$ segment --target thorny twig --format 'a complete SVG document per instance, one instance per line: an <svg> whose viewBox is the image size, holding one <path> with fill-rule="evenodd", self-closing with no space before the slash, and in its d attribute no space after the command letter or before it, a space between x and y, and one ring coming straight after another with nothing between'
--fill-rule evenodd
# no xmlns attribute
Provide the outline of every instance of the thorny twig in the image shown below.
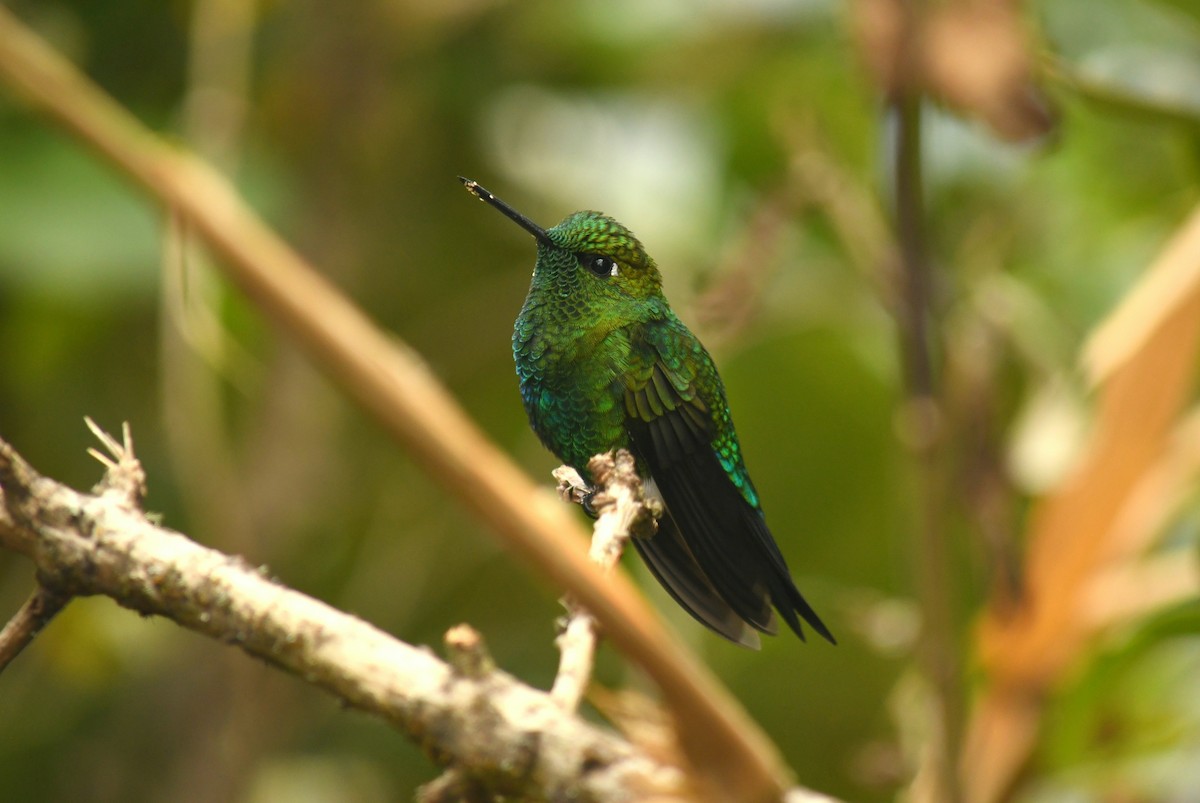
<svg viewBox="0 0 1200 803"><path fill-rule="evenodd" d="M645 499L633 456L624 449L595 456L589 462L588 469L596 483L596 490L591 489L573 468L561 466L553 474L559 483L559 492L564 499L586 505L597 514L589 555L590 559L609 572L619 561L628 538L634 535L652 535L654 517L652 503ZM584 694L591 675L598 636L598 626L594 617L569 596L562 600L568 614L557 641L560 651L560 665L550 695L567 711L575 711Z"/></svg>
<svg viewBox="0 0 1200 803"><path fill-rule="evenodd" d="M267 577L264 570L195 543L150 521L140 507L129 505L129 492L145 486L127 432L124 445L98 432L113 456L101 456L109 470L94 494L82 494L37 473L12 447L0 439L0 547L23 553L35 562L44 587L64 597L101 593L142 614L164 616L185 627L238 647L336 696L346 705L379 715L422 745L435 758L486 784L495 797L628 801L646 788L671 800L682 788L682 773L611 733L589 725L540 692L496 669L477 633L462 625L446 635L448 662L395 639L360 620L292 590Z"/></svg>
<svg viewBox="0 0 1200 803"><path fill-rule="evenodd" d="M128 423L123 423L121 443L99 428L91 418L84 418L87 426L104 447L105 451L90 447L87 451L105 467L105 474L93 490L96 495L103 496L128 509L139 510L146 493L145 473L134 454L132 437ZM0 632L0 673L8 666L70 601L73 596L45 577L39 575L36 587L27 600ZM29 523L23 520L28 514L17 513L14 521L13 512L20 510L32 494L9 467L5 466L0 475L0 526L10 525L15 528Z"/></svg>

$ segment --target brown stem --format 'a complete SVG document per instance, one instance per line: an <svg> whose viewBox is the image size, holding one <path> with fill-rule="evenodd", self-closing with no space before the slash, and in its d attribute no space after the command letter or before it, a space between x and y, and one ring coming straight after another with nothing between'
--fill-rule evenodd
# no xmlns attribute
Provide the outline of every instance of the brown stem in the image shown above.
<svg viewBox="0 0 1200 803"><path fill-rule="evenodd" d="M58 593L39 583L29 598L0 632L0 673L10 664L37 635L54 616L61 611L70 600L70 596Z"/></svg>
<svg viewBox="0 0 1200 803"><path fill-rule="evenodd" d="M937 711L934 768L940 791L937 798L952 803L961 799L954 755L961 736L961 683L951 610L951 577L945 530L945 491L941 468L943 417L937 393L933 345L931 275L924 233L924 199L922 177L922 95L912 75L898 87L891 102L894 119L894 206L900 257L901 296L897 311L905 381L905 397L902 420L917 469L919 531L915 555L917 589L923 624L918 651ZM910 4L906 11L905 51L910 63L915 53L919 10Z"/></svg>

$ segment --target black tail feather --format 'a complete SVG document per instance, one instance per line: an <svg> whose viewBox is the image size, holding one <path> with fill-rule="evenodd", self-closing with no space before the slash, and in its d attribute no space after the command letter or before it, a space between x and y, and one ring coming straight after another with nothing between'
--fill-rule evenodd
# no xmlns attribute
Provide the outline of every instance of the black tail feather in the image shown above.
<svg viewBox="0 0 1200 803"><path fill-rule="evenodd" d="M655 447L654 433L662 441L664 433L645 432L650 448L639 450L663 498L677 537L637 545L652 571L683 608L708 627L740 644L744 640L730 635L729 613L734 614L755 629L772 635L776 630L773 606L801 640L805 638L801 618L830 643L836 644L835 638L797 588L760 511L749 505L710 449L697 450L683 457ZM659 420L646 429L653 430L667 422ZM672 459L655 459L668 453Z"/></svg>
<svg viewBox="0 0 1200 803"><path fill-rule="evenodd" d="M760 648L759 634L719 594L705 575L682 539L677 526L668 514L660 520L658 532L650 539L636 538L632 541L651 572L677 603L695 619L713 631L733 642L752 649Z"/></svg>

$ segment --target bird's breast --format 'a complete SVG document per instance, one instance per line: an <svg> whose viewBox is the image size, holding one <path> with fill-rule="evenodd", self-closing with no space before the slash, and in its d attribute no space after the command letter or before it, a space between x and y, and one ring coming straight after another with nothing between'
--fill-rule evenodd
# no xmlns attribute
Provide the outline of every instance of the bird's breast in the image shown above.
<svg viewBox="0 0 1200 803"><path fill-rule="evenodd" d="M577 327L554 327L518 318L513 337L513 353L523 401L531 426L544 444L562 460L583 472L590 456L627 445L621 399L616 386L622 358L620 344L608 342L614 339Z"/></svg>

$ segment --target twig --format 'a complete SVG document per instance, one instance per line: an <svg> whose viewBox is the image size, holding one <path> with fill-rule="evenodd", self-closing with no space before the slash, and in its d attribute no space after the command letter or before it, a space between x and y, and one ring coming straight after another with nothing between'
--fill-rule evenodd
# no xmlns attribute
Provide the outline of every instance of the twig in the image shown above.
<svg viewBox="0 0 1200 803"><path fill-rule="evenodd" d="M135 454L130 426L127 421L122 423L122 441L118 442L100 427L89 417L84 418L86 426L105 448L104 452L90 447L87 452L105 467L105 472L101 480L93 489L93 494L109 497L125 508L133 510L140 509L147 492L145 472Z"/></svg>
<svg viewBox="0 0 1200 803"><path fill-rule="evenodd" d="M118 493L82 494L38 474L6 443L0 440L0 546L22 552L36 562L39 573L56 594L103 594L138 612L165 616L188 628L243 649L342 699L346 704L381 717L416 740L436 760L451 761L469 775L485 779L494 794L536 799L627 800L647 789L674 795L682 781L679 771L655 761L615 735L600 730L563 711L550 697L495 669L476 633L458 627L447 637L451 664L395 639L360 620L292 590L267 577L265 567L255 568L151 523L140 509L127 505ZM133 461L127 452L110 470Z"/></svg>
<svg viewBox="0 0 1200 803"><path fill-rule="evenodd" d="M599 489L593 496L577 473L569 467L561 467L555 471L560 493L565 498L582 502L586 499L598 514L588 557L606 572L611 571L619 561L627 541L639 526L652 526L652 515L643 497L641 480L637 473L634 457L624 449L616 452L594 456L589 462L588 468ZM560 651L560 665L549 695L567 711L575 711L584 695L592 673L599 630L595 618L581 605L568 596L562 600L569 614L556 642Z"/></svg>
<svg viewBox="0 0 1200 803"><path fill-rule="evenodd" d="M715 796L742 801L774 800L789 783L790 774L776 748L705 667L663 625L629 579L616 572L607 578L582 553L583 530L560 505L548 504L536 485L487 439L413 351L383 333L261 222L224 180L197 159L166 145L0 6L0 79L183 217L223 260L222 265L245 293L421 462L440 483L524 560L588 607L617 647L654 679L676 720L682 746L697 776Z"/></svg>
<svg viewBox="0 0 1200 803"><path fill-rule="evenodd" d="M620 560L625 544L632 535L649 537L654 531L654 517L662 511L655 508L654 502L644 497L642 484L632 453L622 449L613 454L595 455L589 462L588 467L600 490L591 500L591 505L598 515L589 552L590 559L607 571L612 569Z"/></svg>
<svg viewBox="0 0 1200 803"><path fill-rule="evenodd" d="M839 803L836 799L830 797L804 788L796 787L787 791L782 798L783 803Z"/></svg>
<svg viewBox="0 0 1200 803"><path fill-rule="evenodd" d="M919 601L922 615L919 655L937 709L930 753L938 789L933 798L953 803L961 799L954 753L962 727L960 676L950 614L950 577L943 519L944 491L940 470L940 454L945 436L934 371L931 271L926 251L921 129L922 95L917 77L923 7L917 0L904 3L898 67L902 74L891 99L894 118L894 205L902 287L896 310L905 378L904 419L908 443L916 463L918 491L919 529L915 558Z"/></svg>
<svg viewBox="0 0 1200 803"><path fill-rule="evenodd" d="M416 796L417 803L494 803L495 797L479 782L456 767L452 767L435 780L420 787Z"/></svg>
<svg viewBox="0 0 1200 803"><path fill-rule="evenodd" d="M62 610L71 598L52 590L39 582L33 593L0 632L0 673L4 670L24 649L56 614Z"/></svg>
<svg viewBox="0 0 1200 803"><path fill-rule="evenodd" d="M564 598L561 603L567 608L567 615L562 624L562 629L555 641L560 653L559 665L550 693L552 699L566 711L575 711L585 695L594 666L595 653L598 641L598 624L586 609L576 604L569 598Z"/></svg>
<svg viewBox="0 0 1200 803"><path fill-rule="evenodd" d="M495 663L486 647L481 634L468 625L462 624L452 628L445 634L444 641L448 659L452 667L463 676L478 679L484 679L496 669Z"/></svg>

